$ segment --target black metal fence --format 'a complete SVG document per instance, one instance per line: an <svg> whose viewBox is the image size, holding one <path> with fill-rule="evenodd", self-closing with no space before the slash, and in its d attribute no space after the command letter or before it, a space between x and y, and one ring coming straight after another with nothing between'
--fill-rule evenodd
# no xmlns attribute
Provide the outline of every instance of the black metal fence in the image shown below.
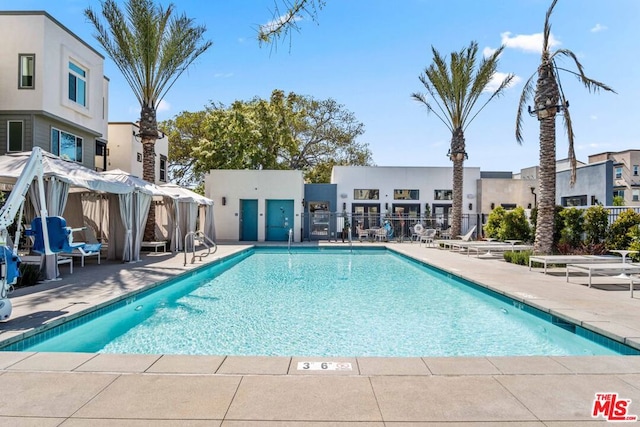
<svg viewBox="0 0 640 427"><path fill-rule="evenodd" d="M433 228L441 232L450 228L451 220L450 216L419 216L386 214L374 215L343 213L315 212L317 213L307 213L302 215L302 235L304 241L323 240L341 240L347 229L351 227L352 236L357 237L357 229L367 230L385 227L389 230L387 238L393 240L403 240L410 239L415 232L415 225L420 224L425 228ZM480 219L477 215L462 215L462 234L478 223Z"/></svg>

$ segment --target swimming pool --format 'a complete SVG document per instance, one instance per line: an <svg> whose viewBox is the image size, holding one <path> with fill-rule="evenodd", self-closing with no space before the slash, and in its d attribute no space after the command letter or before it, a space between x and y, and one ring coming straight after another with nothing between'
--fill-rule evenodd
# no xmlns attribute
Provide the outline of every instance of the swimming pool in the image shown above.
<svg viewBox="0 0 640 427"><path fill-rule="evenodd" d="M301 250L288 253L286 249L258 248L243 253L155 290L126 300L120 306L62 333L48 332L50 339L32 339L33 345L13 346L4 350L95 352L118 353L316 356L485 356L619 354L611 349L579 336L581 328L571 325L557 326L558 320L525 305L503 297L496 298L467 282L388 250Z"/></svg>

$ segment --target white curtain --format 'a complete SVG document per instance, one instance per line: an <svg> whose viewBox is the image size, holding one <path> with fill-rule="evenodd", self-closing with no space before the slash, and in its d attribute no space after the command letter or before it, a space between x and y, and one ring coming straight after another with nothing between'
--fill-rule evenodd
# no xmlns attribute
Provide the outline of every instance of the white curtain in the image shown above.
<svg viewBox="0 0 640 427"><path fill-rule="evenodd" d="M132 259L135 261L140 261L140 253L144 231L148 215L150 205L152 200L152 196L141 192L136 192L134 198L135 205L134 210L135 216L134 220L133 247L133 255Z"/></svg>
<svg viewBox="0 0 640 427"><path fill-rule="evenodd" d="M177 236L179 232L179 227L177 219L177 201L169 197L164 197L163 200L166 208L166 212L168 217L168 223L170 246L170 251L175 252L173 251L179 250L179 245L177 241Z"/></svg>
<svg viewBox="0 0 640 427"><path fill-rule="evenodd" d="M123 252L122 257L123 261L133 261L133 239L132 235L133 229L133 225L132 194L118 194L120 217L125 229L125 235Z"/></svg>
<svg viewBox="0 0 640 427"><path fill-rule="evenodd" d="M211 205L203 205L205 213L204 224L203 232L208 238L215 242L215 236L214 213L214 207L211 203Z"/></svg>

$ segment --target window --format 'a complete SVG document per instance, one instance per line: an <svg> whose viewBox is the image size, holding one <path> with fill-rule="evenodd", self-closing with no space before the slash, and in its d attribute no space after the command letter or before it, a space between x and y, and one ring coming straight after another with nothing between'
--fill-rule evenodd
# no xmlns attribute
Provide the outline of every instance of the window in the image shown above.
<svg viewBox="0 0 640 427"><path fill-rule="evenodd" d="M7 134L8 143L7 147L9 152L16 152L23 151L24 125L22 121L7 121L8 136Z"/></svg>
<svg viewBox="0 0 640 427"><path fill-rule="evenodd" d="M159 180L162 182L166 182L166 168L167 160L166 156L162 155L160 157L160 161Z"/></svg>
<svg viewBox="0 0 640 427"><path fill-rule="evenodd" d="M633 165L633 176L637 176L639 175L639 171L640 167L639 165Z"/></svg>
<svg viewBox="0 0 640 427"><path fill-rule="evenodd" d="M632 192L632 201L640 201L640 190L636 189L633 189Z"/></svg>
<svg viewBox="0 0 640 427"><path fill-rule="evenodd" d="M82 145L83 139L72 134L53 128L52 127L51 136L51 152L56 155L64 159L72 160L78 162L82 162Z"/></svg>
<svg viewBox="0 0 640 427"><path fill-rule="evenodd" d="M396 189L395 191L394 189L394 200L419 200L419 190L400 189Z"/></svg>
<svg viewBox="0 0 640 427"><path fill-rule="evenodd" d="M621 179L622 177L622 167L616 167L615 170L615 179Z"/></svg>
<svg viewBox="0 0 640 427"><path fill-rule="evenodd" d="M354 199L357 200L378 200L379 198L379 190L377 189L355 189L354 192Z"/></svg>
<svg viewBox="0 0 640 427"><path fill-rule="evenodd" d="M35 54L19 54L19 89L34 89L34 76Z"/></svg>
<svg viewBox="0 0 640 427"><path fill-rule="evenodd" d="M624 190L614 190L613 192L613 196L616 197L618 196L624 198Z"/></svg>
<svg viewBox="0 0 640 427"><path fill-rule="evenodd" d="M587 204L587 195L579 195L581 196L577 196L563 197L561 199L561 204L563 207L586 206Z"/></svg>
<svg viewBox="0 0 640 427"><path fill-rule="evenodd" d="M452 190L435 190L434 193L434 199L437 200L452 200Z"/></svg>
<svg viewBox="0 0 640 427"><path fill-rule="evenodd" d="M71 61L69 61L69 86L68 90L69 100L86 107L86 71Z"/></svg>

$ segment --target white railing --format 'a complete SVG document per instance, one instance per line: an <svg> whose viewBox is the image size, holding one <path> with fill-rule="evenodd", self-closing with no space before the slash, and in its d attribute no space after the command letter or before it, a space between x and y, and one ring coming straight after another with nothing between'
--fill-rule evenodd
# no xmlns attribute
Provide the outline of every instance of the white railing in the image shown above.
<svg viewBox="0 0 640 427"><path fill-rule="evenodd" d="M291 228L289 229L288 238L288 250L289 254L291 250L291 244L293 240L293 229Z"/></svg>

